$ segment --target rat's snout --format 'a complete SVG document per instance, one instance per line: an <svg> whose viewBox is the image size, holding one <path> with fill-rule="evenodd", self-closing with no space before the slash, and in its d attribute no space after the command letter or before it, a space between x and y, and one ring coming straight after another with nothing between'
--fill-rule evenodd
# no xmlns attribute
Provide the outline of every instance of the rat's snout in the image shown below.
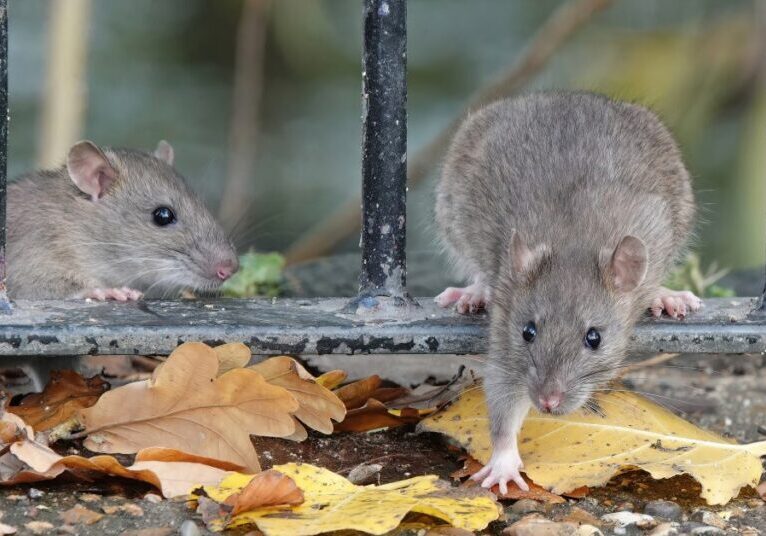
<svg viewBox="0 0 766 536"><path fill-rule="evenodd" d="M543 412L550 413L560 407L563 401L563 393L559 391L554 391L547 394L541 395L539 398L539 407Z"/></svg>
<svg viewBox="0 0 766 536"><path fill-rule="evenodd" d="M215 264L214 269L216 277L222 281L225 281L231 277L238 270L239 266L238 259L235 257L231 257Z"/></svg>

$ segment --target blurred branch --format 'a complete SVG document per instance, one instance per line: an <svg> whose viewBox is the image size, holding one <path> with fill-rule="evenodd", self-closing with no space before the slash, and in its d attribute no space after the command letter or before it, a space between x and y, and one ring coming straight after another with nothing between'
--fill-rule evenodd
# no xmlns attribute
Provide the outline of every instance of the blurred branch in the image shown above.
<svg viewBox="0 0 766 536"><path fill-rule="evenodd" d="M270 6L270 0L244 0L238 29L234 83L229 139L228 172L218 211L219 217L225 227L231 230L244 218L252 203L250 183L254 174L259 119L264 83L264 62L266 27L266 20Z"/></svg>
<svg viewBox="0 0 766 536"><path fill-rule="evenodd" d="M472 110L494 101L511 95L525 84L541 70L557 50L597 13L609 7L615 0L573 0L562 4L545 22L534 36L515 64L498 79L474 93L460 115L427 144L416 152L408 161L408 186L412 188L427 177L434 164L442 155L465 115ZM360 230L361 222L361 197L358 193L353 199L297 240L285 253L289 265L328 254L338 243Z"/></svg>
<svg viewBox="0 0 766 536"><path fill-rule="evenodd" d="M87 47L92 0L53 0L50 5L50 27L47 57L46 84L43 105L37 161L38 166L46 168L59 165L63 160L68 150L82 135L86 97Z"/></svg>

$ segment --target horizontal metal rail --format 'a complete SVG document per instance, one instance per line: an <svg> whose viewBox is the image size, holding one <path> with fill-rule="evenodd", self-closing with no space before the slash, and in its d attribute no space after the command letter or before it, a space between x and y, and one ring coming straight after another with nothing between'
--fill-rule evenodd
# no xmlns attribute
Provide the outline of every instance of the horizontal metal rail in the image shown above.
<svg viewBox="0 0 766 536"><path fill-rule="evenodd" d="M367 315L340 312L348 299L342 298L323 299L184 301L148 302L137 304L58 302L17 302L13 315L0 316L0 355L61 356L88 354L168 354L183 341L202 340L214 345L244 340L255 354L372 354L395 353L418 354L478 354L486 351L486 315L463 316L438 307L428 298L420 298L421 307L409 309L405 316L389 308L369 311ZM749 317L754 299L707 299L705 308L682 321L645 318L634 330L632 353L639 354L657 352L716 353L766 353L766 320Z"/></svg>

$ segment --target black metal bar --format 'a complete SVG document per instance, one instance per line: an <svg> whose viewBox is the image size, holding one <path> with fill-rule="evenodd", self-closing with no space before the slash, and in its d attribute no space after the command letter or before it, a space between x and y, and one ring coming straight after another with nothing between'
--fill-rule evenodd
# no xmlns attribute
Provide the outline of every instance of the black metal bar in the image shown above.
<svg viewBox="0 0 766 536"><path fill-rule="evenodd" d="M407 95L406 72L406 0L364 0L364 31L363 82L362 202L363 216L361 239L362 261L359 296L355 302L365 306L365 299L386 296L394 298L401 303L410 302L406 289L406 172L407 126L406 103Z"/></svg>
<svg viewBox="0 0 766 536"><path fill-rule="evenodd" d="M8 140L8 124L9 120L8 99L8 0L0 0L0 312L8 312L10 308L6 291L5 249L6 241L6 195Z"/></svg>

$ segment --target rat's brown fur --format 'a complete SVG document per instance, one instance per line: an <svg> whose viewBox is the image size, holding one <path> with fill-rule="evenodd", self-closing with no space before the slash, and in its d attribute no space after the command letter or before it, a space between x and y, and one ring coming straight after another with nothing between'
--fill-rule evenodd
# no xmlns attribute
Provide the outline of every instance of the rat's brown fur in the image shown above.
<svg viewBox="0 0 766 536"><path fill-rule="evenodd" d="M468 116L452 143L437 191L436 219L447 249L462 275L484 281L490 290L490 349L485 384L495 439L508 433L504 415L520 400L537 404L538 396L553 383L567 395L558 413L570 412L585 403L598 387L613 376L623 359L633 325L656 296L666 274L683 249L693 227L695 207L690 178L673 137L651 110L590 93L545 92L501 101ZM609 259L620 240L631 234L646 246L646 274L639 286L630 292L618 292L610 282ZM535 254L530 270L522 276L514 272L510 238L514 229ZM603 340L595 351L582 344L588 328L598 327ZM533 343L524 342L521 331L528 321L535 321L539 332Z"/></svg>
<svg viewBox="0 0 766 536"><path fill-rule="evenodd" d="M102 198L93 200L72 183L66 165L56 170L33 172L8 185L8 223L7 266L9 295L15 299L58 299L73 298L92 288L131 287L151 296L168 296L183 288L210 290L218 287L221 281L215 276L214 263L224 261L236 266L237 258L234 249L221 227L175 169L164 160L137 150L102 148L103 153L116 173L116 179ZM152 222L152 212L159 206L171 207L179 220L172 225L160 228Z"/></svg>

